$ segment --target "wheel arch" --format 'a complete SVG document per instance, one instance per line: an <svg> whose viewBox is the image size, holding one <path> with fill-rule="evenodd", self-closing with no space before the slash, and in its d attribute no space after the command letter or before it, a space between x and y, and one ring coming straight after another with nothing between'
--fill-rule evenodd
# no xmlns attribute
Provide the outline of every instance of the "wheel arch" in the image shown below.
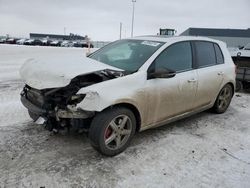
<svg viewBox="0 0 250 188"><path fill-rule="evenodd" d="M232 87L233 91L233 96L235 93L235 85L231 82L227 82L229 83L226 83L223 87L228 84Z"/></svg>
<svg viewBox="0 0 250 188"><path fill-rule="evenodd" d="M136 120L136 132L139 132L141 127L141 115L137 107L134 105L130 103L123 102L121 103L114 104L104 109L103 110L103 111L107 109L111 109L115 107L123 107L127 108L131 110L135 116Z"/></svg>
<svg viewBox="0 0 250 188"><path fill-rule="evenodd" d="M233 82L234 81L227 81L229 82L225 82L225 83L221 85L221 87L218 91L215 98L212 103L213 105L214 106L218 96L219 96L219 95L221 91L226 85L230 85L231 86L233 90L231 91L233 91L233 95L231 96L234 96L235 92L235 86Z"/></svg>

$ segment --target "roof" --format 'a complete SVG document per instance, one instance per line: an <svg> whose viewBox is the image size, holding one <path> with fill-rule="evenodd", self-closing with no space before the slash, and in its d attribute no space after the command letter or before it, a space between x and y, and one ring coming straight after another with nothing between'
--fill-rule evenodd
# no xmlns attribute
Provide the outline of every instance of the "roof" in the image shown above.
<svg viewBox="0 0 250 188"><path fill-rule="evenodd" d="M186 35L191 36L214 36L231 37L237 37L250 38L250 28L246 29L224 29L206 28L190 28L188 29L179 35L185 36Z"/></svg>
<svg viewBox="0 0 250 188"><path fill-rule="evenodd" d="M172 36L164 37L157 35L154 35L150 36L138 36L130 39L144 40L148 40L160 42L176 42L181 41L194 40L198 40L209 41L219 43L221 43L221 41L220 41L206 37L194 36Z"/></svg>

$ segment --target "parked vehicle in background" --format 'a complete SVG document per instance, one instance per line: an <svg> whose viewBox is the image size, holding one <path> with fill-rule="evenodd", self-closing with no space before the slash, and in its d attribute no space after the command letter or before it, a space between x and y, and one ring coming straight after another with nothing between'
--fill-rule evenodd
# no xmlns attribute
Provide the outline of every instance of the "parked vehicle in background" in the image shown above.
<svg viewBox="0 0 250 188"><path fill-rule="evenodd" d="M69 42L69 41L64 40L63 42L62 40L61 47L67 47L67 46Z"/></svg>
<svg viewBox="0 0 250 188"><path fill-rule="evenodd" d="M249 65L242 67L238 66L237 68L236 85L236 91L239 91L243 89L249 92L250 92L250 63L247 64ZM239 61L236 61L236 65L240 64L239 63Z"/></svg>
<svg viewBox="0 0 250 188"><path fill-rule="evenodd" d="M61 43L61 41L54 40L56 41L52 41L50 44L50 46L61 46L62 41Z"/></svg>
<svg viewBox="0 0 250 188"><path fill-rule="evenodd" d="M42 46L42 44L43 44L41 40L37 39L36 39L30 44L33 45L38 46Z"/></svg>
<svg viewBox="0 0 250 188"><path fill-rule="evenodd" d="M45 46L68 47L72 47L87 48L89 47L87 42L85 41L67 41L51 40L46 38L41 40L37 39L19 39L11 38L5 39L7 38L2 38L1 40L0 38L0 43L12 44L25 45ZM93 48L94 46L91 42L90 44L90 48Z"/></svg>
<svg viewBox="0 0 250 188"><path fill-rule="evenodd" d="M224 42L202 37L182 37L166 38L160 37L138 37L116 41L105 46L87 57L60 57L51 59L29 60L21 67L20 74L26 85L21 94L21 101L28 110L31 118L38 123L45 123L47 128L56 132L63 128L70 127L87 130L89 138L93 147L103 154L113 156L125 150L136 132L163 125L211 108L216 113L224 113L228 107L234 94L235 82L235 66Z"/></svg>
<svg viewBox="0 0 250 188"><path fill-rule="evenodd" d="M0 44L4 44L6 42L6 38L1 38L0 40Z"/></svg>
<svg viewBox="0 0 250 188"><path fill-rule="evenodd" d="M52 41L53 40L46 39L42 39L44 40L41 40L43 46L50 46L50 45Z"/></svg>
<svg viewBox="0 0 250 188"><path fill-rule="evenodd" d="M229 48L229 51L232 57L240 56L245 57L243 56L250 57L250 43L245 46L240 48Z"/></svg>
<svg viewBox="0 0 250 188"><path fill-rule="evenodd" d="M26 41L25 40L24 45L28 45L41 46L43 45L42 41L38 39L30 39Z"/></svg>
<svg viewBox="0 0 250 188"><path fill-rule="evenodd" d="M244 47L240 49L235 49L230 52L233 60L235 64L237 67L236 86L236 91L239 91L243 89L250 92L250 43Z"/></svg>
<svg viewBox="0 0 250 188"><path fill-rule="evenodd" d="M24 44L25 45L32 45L32 44L34 41L34 39L29 39L25 41Z"/></svg>
<svg viewBox="0 0 250 188"><path fill-rule="evenodd" d="M85 41L75 41L73 42L74 46L75 47L84 48L88 48L88 43ZM94 47L92 43L90 43L90 48L93 48Z"/></svg>
<svg viewBox="0 0 250 188"><path fill-rule="evenodd" d="M63 41L61 44L62 47L73 47L74 45L72 41Z"/></svg>
<svg viewBox="0 0 250 188"><path fill-rule="evenodd" d="M77 41L73 41L73 47L82 48L82 44L81 43Z"/></svg>
<svg viewBox="0 0 250 188"><path fill-rule="evenodd" d="M27 40L22 44L27 45L31 45L31 43L35 40L33 39L29 39Z"/></svg>
<svg viewBox="0 0 250 188"><path fill-rule="evenodd" d="M9 38L4 42L7 44L16 44L16 39L14 38Z"/></svg>
<svg viewBox="0 0 250 188"><path fill-rule="evenodd" d="M27 39L20 39L16 41L16 44L21 45L23 45L25 41L29 40Z"/></svg>

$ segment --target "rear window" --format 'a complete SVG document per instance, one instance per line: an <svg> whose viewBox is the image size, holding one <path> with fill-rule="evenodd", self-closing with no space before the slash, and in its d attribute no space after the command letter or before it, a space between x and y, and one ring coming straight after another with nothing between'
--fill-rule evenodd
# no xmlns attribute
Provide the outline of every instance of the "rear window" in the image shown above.
<svg viewBox="0 0 250 188"><path fill-rule="evenodd" d="M214 48L213 43L204 41L197 41L196 43L195 41L196 51L196 58L198 66L199 67L205 67L209 66L216 65L216 56Z"/></svg>
<svg viewBox="0 0 250 188"><path fill-rule="evenodd" d="M216 52L216 58L217 64L223 64L224 62L224 58L222 52L220 48L217 44L214 44L215 54Z"/></svg>

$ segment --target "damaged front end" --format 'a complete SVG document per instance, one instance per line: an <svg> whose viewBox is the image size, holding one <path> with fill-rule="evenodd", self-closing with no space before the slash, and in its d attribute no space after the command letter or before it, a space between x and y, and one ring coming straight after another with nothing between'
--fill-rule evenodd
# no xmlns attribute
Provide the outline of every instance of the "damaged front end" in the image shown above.
<svg viewBox="0 0 250 188"><path fill-rule="evenodd" d="M39 124L44 124L47 129L51 131L57 132L61 129L68 128L72 127L77 130L88 130L89 126L92 119L96 112L91 111L87 111L77 108L77 104L81 102L87 96L84 94L76 94L81 88L112 79L124 76L124 72L106 69L106 70L99 71L85 75L81 75L74 78L71 81L67 86L58 88L43 89L39 90L26 85L21 93L21 102L28 110L31 118Z"/></svg>

